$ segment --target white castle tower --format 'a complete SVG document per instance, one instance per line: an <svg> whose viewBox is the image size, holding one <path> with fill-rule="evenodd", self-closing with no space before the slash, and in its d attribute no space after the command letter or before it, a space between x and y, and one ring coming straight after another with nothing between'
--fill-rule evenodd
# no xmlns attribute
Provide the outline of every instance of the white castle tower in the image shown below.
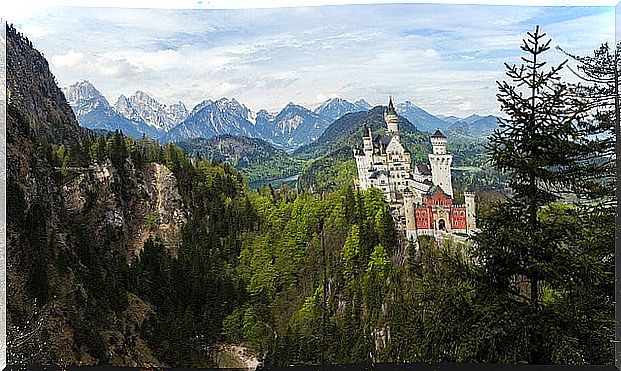
<svg viewBox="0 0 621 371"><path fill-rule="evenodd" d="M475 193L464 192L465 204L457 203L453 196L451 173L452 155L447 153L446 148L447 138L438 129L431 137L432 153L428 155L429 162L412 165L410 152L400 140L399 119L391 97L384 113L384 118L386 125L386 133L374 135L368 126L363 128L362 143L352 149L357 167L358 177L355 181L355 186L362 190L373 188L380 190L388 202L395 221L408 241L414 241L414 245L408 245L417 250L417 236L422 235L435 235L439 233L468 233L476 231Z"/></svg>
<svg viewBox="0 0 621 371"><path fill-rule="evenodd" d="M467 230L470 231L476 229L476 217L475 194L472 192L464 192L465 203L466 207L466 222Z"/></svg>
<svg viewBox="0 0 621 371"><path fill-rule="evenodd" d="M406 236L407 240L414 239L415 241L417 237L415 221L415 209L413 197L413 193L408 188L403 192L404 200L404 211L406 224L405 227Z"/></svg>
<svg viewBox="0 0 621 371"><path fill-rule="evenodd" d="M436 132L431 136L432 150L432 154L428 154L432 176L432 180L434 184L440 186L443 191L453 199L453 192L451 176L452 155L446 153L446 147L447 137L438 130Z"/></svg>
<svg viewBox="0 0 621 371"><path fill-rule="evenodd" d="M399 119L395 109L392 101L392 97L390 97L388 107L384 115L385 121L387 125L387 134L395 137L399 138L399 130L398 123Z"/></svg>

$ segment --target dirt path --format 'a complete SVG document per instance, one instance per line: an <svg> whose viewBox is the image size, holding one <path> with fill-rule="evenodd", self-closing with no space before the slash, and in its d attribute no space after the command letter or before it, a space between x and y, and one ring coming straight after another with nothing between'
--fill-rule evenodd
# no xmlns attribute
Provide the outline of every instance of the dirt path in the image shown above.
<svg viewBox="0 0 621 371"><path fill-rule="evenodd" d="M259 363L256 357L249 354L244 346L237 344L221 344L218 350L214 356L214 359L218 367L227 368L244 368L250 370L255 370Z"/></svg>

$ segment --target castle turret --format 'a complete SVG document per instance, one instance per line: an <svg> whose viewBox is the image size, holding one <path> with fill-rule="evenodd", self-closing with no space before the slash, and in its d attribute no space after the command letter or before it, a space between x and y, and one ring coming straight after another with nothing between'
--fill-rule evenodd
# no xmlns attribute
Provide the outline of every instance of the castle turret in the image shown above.
<svg viewBox="0 0 621 371"><path fill-rule="evenodd" d="M468 231L476 229L476 213L475 194L472 192L464 192L465 203L466 207L466 227Z"/></svg>
<svg viewBox="0 0 621 371"><path fill-rule="evenodd" d="M363 138L363 145L365 156L372 156L373 154L373 148L372 133L370 129L365 126L364 131L365 132Z"/></svg>
<svg viewBox="0 0 621 371"><path fill-rule="evenodd" d="M453 198L453 192L451 174L452 155L446 153L446 145L447 137L438 130L431 136L431 141L433 153L428 155L431 168L432 178L432 182L436 185L440 186L444 192L452 198Z"/></svg>
<svg viewBox="0 0 621 371"><path fill-rule="evenodd" d="M431 136L432 152L433 154L438 155L445 155L446 153L446 147L447 139L445 135L440 132L440 130L436 130L436 132Z"/></svg>
<svg viewBox="0 0 621 371"><path fill-rule="evenodd" d="M384 118L387 124L387 134L393 136L399 136L399 130L398 123L399 119L395 109L392 101L392 97L390 97L388 107L385 113Z"/></svg>
<svg viewBox="0 0 621 371"><path fill-rule="evenodd" d="M404 199L404 211L406 224L405 228L406 236L407 240L413 239L415 240L417 239L414 201L414 196L412 192L409 188L406 188L403 193Z"/></svg>

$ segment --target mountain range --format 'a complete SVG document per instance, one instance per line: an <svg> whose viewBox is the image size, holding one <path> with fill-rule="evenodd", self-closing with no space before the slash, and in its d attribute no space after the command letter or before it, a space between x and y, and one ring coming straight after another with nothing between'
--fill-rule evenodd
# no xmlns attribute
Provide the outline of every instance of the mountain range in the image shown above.
<svg viewBox="0 0 621 371"><path fill-rule="evenodd" d="M374 132L380 131L385 128L384 116L385 106L378 106L367 111L350 113L343 116L330 125L320 137L315 141L307 145L302 146L295 150L294 154L301 158L315 158L341 148L357 146L368 129ZM416 127L405 118L400 115L399 128L401 132L417 132Z"/></svg>
<svg viewBox="0 0 621 371"><path fill-rule="evenodd" d="M244 174L249 183L260 181L266 181L298 174L305 162L295 158L285 151L276 148L263 139L225 134L211 137L207 139L196 138L176 143L193 156L199 155L212 161L228 163Z"/></svg>
<svg viewBox="0 0 621 371"><path fill-rule="evenodd" d="M169 106L160 103L148 94L138 90L136 93L128 98L123 95L120 96L113 107L123 116L133 121L141 121L161 131L167 132L188 117L188 112L185 106L181 101Z"/></svg>
<svg viewBox="0 0 621 371"><path fill-rule="evenodd" d="M254 112L237 100L224 97L217 100L205 100L198 104L189 112L182 102L166 105L159 102L146 92L138 91L129 97L121 95L112 107L106 99L89 81L82 81L63 89L68 102L74 111L80 125L92 129L117 130L134 137L148 136L164 142L179 142L199 138L209 138L222 135L242 136L262 139L280 149L294 149L308 145L320 138L331 124L348 114L366 112L372 108L363 98L352 103L342 98L330 98L313 110L291 102L277 112L269 112L264 109ZM487 137L497 126L497 117L473 115L463 118L452 116L435 116L409 101L396 104L396 112L421 132L434 132L437 128L451 134L479 137Z"/></svg>
<svg viewBox="0 0 621 371"><path fill-rule="evenodd" d="M87 81L83 81L72 85L64 89L63 92L78 121L81 126L91 129L102 129L110 131L121 131L126 134L135 137L140 137L144 135L155 138L159 138L161 134L158 129L141 120L132 120L124 116L110 105L104 96L91 84Z"/></svg>

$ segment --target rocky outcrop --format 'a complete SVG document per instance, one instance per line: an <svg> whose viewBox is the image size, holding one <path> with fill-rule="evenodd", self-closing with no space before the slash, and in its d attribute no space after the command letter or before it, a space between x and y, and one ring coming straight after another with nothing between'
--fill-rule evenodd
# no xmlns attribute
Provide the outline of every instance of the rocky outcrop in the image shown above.
<svg viewBox="0 0 621 371"><path fill-rule="evenodd" d="M162 131L167 132L176 125L184 120L188 116L188 112L184 104L181 101L171 105L162 104L149 95L140 91L138 91L128 98L122 95L118 99L114 106L117 111L128 119L135 121L141 121Z"/></svg>
<svg viewBox="0 0 621 371"><path fill-rule="evenodd" d="M145 190L147 195L137 214L132 216L136 220L145 222L142 226L136 225L134 245L132 250L134 254L138 255L147 239L151 238L162 243L170 251L171 255L176 256L181 238L181 230L187 219L187 214L182 203L182 199L177 188L177 182L173 173L164 165L154 163L148 165L145 170Z"/></svg>
<svg viewBox="0 0 621 371"><path fill-rule="evenodd" d="M77 170L82 172L61 186L61 191L64 208L72 218L92 221L90 228L97 240L106 241L111 236L119 237L122 242L120 249L129 264L141 251L145 241L150 238L161 243L175 256L179 248L181 237L181 230L187 219L187 214L178 190L175 176L166 166L156 163L146 164L137 170L129 159L125 165L127 171L121 176L110 161L96 163L85 169ZM128 197L122 199L114 192L121 185L127 188L128 183L132 185Z"/></svg>
<svg viewBox="0 0 621 371"><path fill-rule="evenodd" d="M187 216L173 175L164 165L148 164L135 165L130 158L114 164L109 160L93 162L86 166L57 169L52 145L77 146L92 134L78 126L75 116L57 85L43 56L33 48L31 43L12 27L7 26L7 295L10 299L7 304L7 364L66 364L75 365L112 364L122 366L164 366L153 354L141 332L145 319L153 314L151 304L131 293L126 287L130 261L140 252L141 245L148 236L161 241L174 254L179 248L180 233ZM148 223L147 215L153 215L153 223Z"/></svg>

